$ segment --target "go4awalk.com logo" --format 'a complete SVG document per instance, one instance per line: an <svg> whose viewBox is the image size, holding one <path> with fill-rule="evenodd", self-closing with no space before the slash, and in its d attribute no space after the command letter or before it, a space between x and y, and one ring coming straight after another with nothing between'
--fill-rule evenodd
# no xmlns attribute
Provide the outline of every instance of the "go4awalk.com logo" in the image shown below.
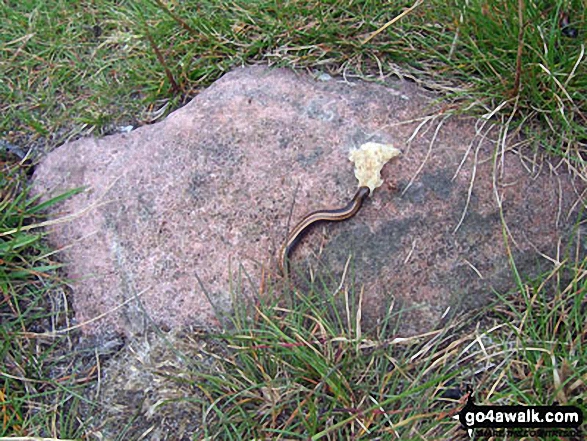
<svg viewBox="0 0 587 441"><path fill-rule="evenodd" d="M507 435L514 437L530 437L545 438L551 436L581 436L581 426L583 422L583 411L577 406L568 405L536 406L523 406L519 405L501 406L475 405L472 393L468 398L466 404L455 417L468 432L471 439L481 437L493 437Z"/></svg>

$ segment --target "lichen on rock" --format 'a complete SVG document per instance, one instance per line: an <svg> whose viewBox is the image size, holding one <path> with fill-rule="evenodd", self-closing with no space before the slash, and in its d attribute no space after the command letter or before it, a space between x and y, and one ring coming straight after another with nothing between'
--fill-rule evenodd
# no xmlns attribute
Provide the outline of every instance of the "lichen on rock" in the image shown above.
<svg viewBox="0 0 587 441"><path fill-rule="evenodd" d="M370 195L374 190L382 185L383 181L381 177L381 170L385 164L393 158L400 155L401 151L389 144L383 144L372 142L368 142L361 145L360 148L352 150L349 154L349 160L355 164L355 175L359 182L359 187L370 187Z"/></svg>

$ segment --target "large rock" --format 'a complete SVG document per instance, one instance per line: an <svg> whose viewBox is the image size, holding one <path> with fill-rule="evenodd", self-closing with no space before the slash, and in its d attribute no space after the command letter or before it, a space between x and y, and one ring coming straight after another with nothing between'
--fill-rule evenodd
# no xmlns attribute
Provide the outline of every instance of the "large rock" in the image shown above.
<svg viewBox="0 0 587 441"><path fill-rule="evenodd" d="M129 334L141 331L150 320L163 327L215 324L215 310L229 309L231 287L239 285L243 294L257 295L263 268L278 281L275 255L285 236L294 199L292 224L310 210L344 205L355 191L356 183L347 152L368 141L392 143L405 153L383 170L386 185L377 190L357 217L343 223L316 228L295 252L294 263L304 269L309 262L336 288L348 257L352 252L352 278L357 294L363 286L363 312L373 318L385 311L390 300L410 310L401 316L400 329L407 333L422 332L434 325L450 305L454 310L481 306L493 296L493 290L504 291L514 286L509 257L513 258L521 274L533 274L552 265L544 256L555 256L560 237L563 248L578 217L573 213L579 185L561 167L541 166L507 149L496 149L494 141L501 128L494 123L445 116L432 105L434 97L408 82L389 82L385 85L336 80L320 81L285 69L241 68L226 75L161 123L101 139L84 139L61 146L46 157L35 172L35 191L42 192L85 186L89 189L65 202L54 214L78 213L74 220L52 227L49 238L61 251L73 284L73 300L78 322L90 321L84 330L97 334L109 328Z"/></svg>

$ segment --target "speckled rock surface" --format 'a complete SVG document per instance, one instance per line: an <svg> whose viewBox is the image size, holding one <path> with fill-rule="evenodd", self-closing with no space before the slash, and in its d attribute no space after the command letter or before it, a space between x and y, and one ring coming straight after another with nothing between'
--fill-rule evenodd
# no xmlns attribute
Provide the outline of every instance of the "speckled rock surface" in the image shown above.
<svg viewBox="0 0 587 441"><path fill-rule="evenodd" d="M494 290L503 291L513 287L504 236L521 273L531 274L552 264L540 254L552 256L563 250L577 217L574 205L581 190L561 166L535 163L511 151L494 151L499 127L477 121L437 114L431 94L408 82L389 82L385 85L336 80L322 81L287 70L258 67L233 70L161 123L101 139L84 139L61 146L46 157L35 172L35 191L52 192L86 185L88 190L63 203L53 215L78 213L74 220L52 227L49 238L67 264L68 276L73 279L73 304L78 322L94 320L84 326L85 332L96 333L113 330L127 334L140 333L151 320L162 327L216 324L214 309L230 310L230 270L246 272L245 294L256 296L263 266L279 286L275 255L286 234L295 194L290 226L310 210L343 206L355 191L356 183L347 152L368 141L392 143L405 153L383 169L384 183L354 219L334 225L320 226L304 239L293 259L302 271L311 264L337 287L348 257L351 253L355 289L364 288L364 317L377 318L393 298L396 307L410 307L402 316L400 328L403 333L420 333L435 326L446 309L476 308L491 299Z"/></svg>

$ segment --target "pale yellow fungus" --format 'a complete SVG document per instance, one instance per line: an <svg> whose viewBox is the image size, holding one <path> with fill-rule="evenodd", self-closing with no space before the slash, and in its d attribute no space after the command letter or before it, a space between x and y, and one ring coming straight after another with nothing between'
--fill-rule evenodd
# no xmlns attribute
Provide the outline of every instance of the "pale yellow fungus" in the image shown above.
<svg viewBox="0 0 587 441"><path fill-rule="evenodd" d="M386 163L393 158L400 155L401 151L388 144L382 144L373 142L369 142L360 146L360 148L352 150L349 155L349 160L355 164L355 175L359 182L358 187L369 187L371 194L375 189L382 185L383 181L380 174L381 170Z"/></svg>

